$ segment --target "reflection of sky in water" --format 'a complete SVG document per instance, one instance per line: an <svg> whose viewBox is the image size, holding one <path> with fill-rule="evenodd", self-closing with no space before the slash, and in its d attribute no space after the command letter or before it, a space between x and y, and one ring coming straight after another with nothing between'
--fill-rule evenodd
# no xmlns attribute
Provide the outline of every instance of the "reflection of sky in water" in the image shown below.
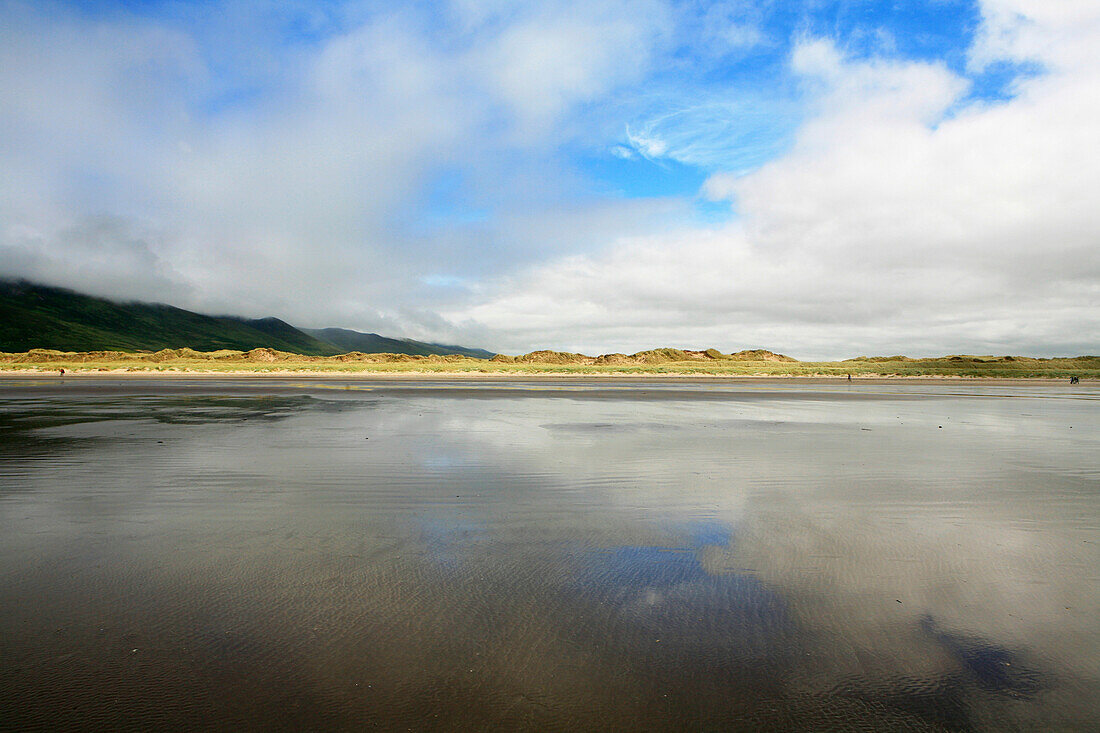
<svg viewBox="0 0 1100 733"><path fill-rule="evenodd" d="M599 596L615 596L623 593L640 595L684 586L723 585L747 596L760 590L758 581L749 576L733 573L723 573L717 576L707 572L697 556L697 551L705 546L728 546L733 535L729 527L721 522L700 520L687 523L683 537L689 543L678 547L628 546L592 549L583 554L577 573L577 584L584 592Z"/></svg>
<svg viewBox="0 0 1100 733"><path fill-rule="evenodd" d="M953 654L980 686L996 691L1017 695L1029 695L1041 690L1040 675L1018 653L980 637L948 632L938 627L934 619L927 617L921 620L921 628Z"/></svg>
<svg viewBox="0 0 1100 733"><path fill-rule="evenodd" d="M580 586L592 592L613 594L621 591L636 592L667 588L688 583L699 583L709 578L689 548L620 547L607 550L592 550L578 579Z"/></svg>
<svg viewBox="0 0 1100 733"><path fill-rule="evenodd" d="M488 535L485 527L478 525L462 514L452 512L446 514L442 512L417 518L416 525L428 556L433 563L442 571L454 571L460 568L464 558L475 543L482 545L486 544Z"/></svg>
<svg viewBox="0 0 1100 733"><path fill-rule="evenodd" d="M717 521L697 520L689 523L687 529L693 547L701 547L710 545L717 546L728 546L733 538L733 529L725 524Z"/></svg>
<svg viewBox="0 0 1100 733"><path fill-rule="evenodd" d="M357 673L372 659L385 659L396 700L478 699L486 710L599 710L629 727L721 727L818 726L997 730L1094 720L1100 684L1100 604L1096 582L1100 418L1094 402L1043 389L966 387L875 388L853 400L841 389L727 388L684 387L685 398L635 399L628 390L583 385L564 395L558 390L387 388L302 394L53 398L0 403L0 535L9 623L19 602L51 621L74 599L65 589L82 577L81 599L116 590L157 608L141 589L200 587L148 624L187 637L179 618L206 618L199 642L221 664L278 659L286 646ZM77 652L42 627L43 636L0 634L0 651L29 665ZM303 661L286 673L309 680L308 705L333 694L333 683ZM205 580L224 582L203 596Z"/></svg>
<svg viewBox="0 0 1100 733"><path fill-rule="evenodd" d="M579 598L599 606L616 617L616 634L651 637L663 643L662 652L675 656L689 653L701 667L742 662L749 658L766 658L771 667L786 663L797 637L786 611L782 597L751 575L743 573L712 575L705 571L692 548L621 547L612 549L588 551L580 560L576 573L576 587Z"/></svg>

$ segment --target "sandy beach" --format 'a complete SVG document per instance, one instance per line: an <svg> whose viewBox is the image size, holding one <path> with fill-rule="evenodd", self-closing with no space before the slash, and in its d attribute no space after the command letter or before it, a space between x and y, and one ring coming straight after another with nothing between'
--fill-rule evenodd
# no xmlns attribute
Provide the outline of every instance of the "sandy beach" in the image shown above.
<svg viewBox="0 0 1100 733"><path fill-rule="evenodd" d="M264 371L203 371L170 369L137 371L126 369L66 370L63 375L54 370L0 370L0 380L92 380L115 379L138 380L187 379L201 380L216 379L235 379L262 380L287 379L366 381L431 381L435 380L485 382L574 382L580 380L677 382L710 383L744 382L751 383L773 381L782 383L833 384L848 383L847 377L827 374L808 375L742 374L704 374L668 372L661 373L591 372L565 373L529 373L450 371L359 371L355 372L278 370ZM954 375L931 375L913 376L861 374L852 376L851 382L904 383L974 382L992 385L1000 384L1041 383L1060 384L1068 381L1064 377L1042 376L1020 377L981 377ZM1081 378L1081 383L1098 383L1100 379Z"/></svg>
<svg viewBox="0 0 1100 733"><path fill-rule="evenodd" d="M1088 729L1100 700L1097 558L1097 387L1051 380L754 378L659 376L319 373L206 374L167 372L16 373L0 377L0 520L0 726L16 729L143 728L256 728L345 729L438 729L731 730L783 729L922 730Z"/></svg>

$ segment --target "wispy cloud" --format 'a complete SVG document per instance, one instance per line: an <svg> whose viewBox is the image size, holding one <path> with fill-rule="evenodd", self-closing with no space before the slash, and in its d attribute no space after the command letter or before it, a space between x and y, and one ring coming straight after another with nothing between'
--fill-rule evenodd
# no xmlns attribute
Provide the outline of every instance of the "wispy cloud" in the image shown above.
<svg viewBox="0 0 1100 733"><path fill-rule="evenodd" d="M751 94L729 95L728 99L689 103L705 94L690 94L681 94L675 99L654 99L651 106L654 112L625 127L625 145L637 154L654 161L666 159L708 170L732 170L745 171L758 167L783 151L793 136L801 113L801 105L794 99L770 99Z"/></svg>

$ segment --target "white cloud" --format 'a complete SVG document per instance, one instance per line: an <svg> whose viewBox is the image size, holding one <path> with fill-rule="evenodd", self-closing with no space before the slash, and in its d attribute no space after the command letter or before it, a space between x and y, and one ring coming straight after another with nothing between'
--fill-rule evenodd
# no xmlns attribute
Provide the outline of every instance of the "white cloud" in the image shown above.
<svg viewBox="0 0 1100 733"><path fill-rule="evenodd" d="M632 148L642 155L650 159L663 157L668 151L668 144L658 136L648 132L644 133L632 131L629 126L626 129L626 137Z"/></svg>
<svg viewBox="0 0 1100 733"><path fill-rule="evenodd" d="M680 8L687 13L688 18L682 26L687 42L695 53L721 60L733 56L741 56L759 46L768 44L769 40L761 28L761 24L765 3L732 0L728 1L683 3Z"/></svg>
<svg viewBox="0 0 1100 733"><path fill-rule="evenodd" d="M555 119L571 105L592 100L625 82L639 79L646 73L651 53L661 42L664 28L669 24L664 6L658 2L623 3L615 1L597 0L580 4L548 3L537 5L518 22L514 22L492 37L475 55L475 60L490 80L498 97L507 103L525 125L532 126L536 132L544 132L546 121Z"/></svg>
<svg viewBox="0 0 1100 733"><path fill-rule="evenodd" d="M1095 3L1090 0L1061 0L1057 3L1043 0L984 0L981 5L983 21L975 44L970 53L971 66L980 69L993 62L1003 60L1040 62L1056 70L1072 71L1083 66L1096 66L1095 40L1100 28L1100 16Z"/></svg>
<svg viewBox="0 0 1100 733"><path fill-rule="evenodd" d="M499 221L522 218L545 228L511 244L500 260L507 263L544 255L557 232L577 227L548 221L548 213L564 209L557 192L570 183L560 166L545 165L561 141L575 108L644 74L666 18L660 2L628 11L622 2L591 2L579 10L565 3L508 4L465 19L456 8L457 28L413 10L359 15L345 8L331 25L339 31L266 58L278 14L298 11L269 5L256 25L238 23L243 5L227 1L222 28L216 12L196 25L118 14L96 21L58 5L0 5L0 170L0 216L0 271L117 297L170 297L181 306L254 315L276 314L300 323L400 330L429 337L446 325L432 312L422 276L446 259L473 260L482 256L481 244L458 236L417 237L404 230L434 175L450 166L464 171L469 197L488 207L519 205ZM74 233L110 220L117 243L102 226L85 247ZM130 242L151 241L152 260L141 268ZM593 205L582 203L563 213L587 221ZM443 241L466 248L440 256ZM156 232L155 238L130 236L129 231ZM245 103L223 103L239 93ZM232 72L216 67L228 59Z"/></svg>
<svg viewBox="0 0 1100 733"><path fill-rule="evenodd" d="M108 298L124 297L156 302L188 302L194 294L181 281L181 277L163 257L164 243L160 233L128 220L110 217L89 217L57 231L40 231L24 226L9 226L0 236L0 248L5 260L5 274L38 282L79 282L85 284L85 292Z"/></svg>
<svg viewBox="0 0 1100 733"><path fill-rule="evenodd" d="M451 314L457 320L471 320L501 335L515 350L537 345L590 350L633 349L665 344L729 349L756 346L793 350L801 357L845 357L861 352L985 352L1080 353L1100 348L1100 137L1097 63L1087 54L1100 39L1096 23L1100 11L1044 12L1020 5L1025 20L1013 20L1031 39L1023 47L1047 65L1048 73L1023 83L1013 101L953 109L967 90L967 82L941 65L887 60L848 61L827 41L810 41L795 49L792 64L816 95L815 115L800 129L791 152L747 175L717 174L704 187L709 196L734 200L741 222L718 230L685 230L660 236L620 239L602 252L547 262L499 284L483 302ZM1024 53L1014 41L996 53ZM985 39L974 52L991 53Z"/></svg>

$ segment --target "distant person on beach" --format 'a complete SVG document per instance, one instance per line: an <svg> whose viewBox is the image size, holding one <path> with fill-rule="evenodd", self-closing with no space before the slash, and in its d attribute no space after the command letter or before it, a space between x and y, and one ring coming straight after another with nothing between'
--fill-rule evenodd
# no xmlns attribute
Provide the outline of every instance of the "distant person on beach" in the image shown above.
<svg viewBox="0 0 1100 733"><path fill-rule="evenodd" d="M852 381L852 377L851 374L848 374L847 377L847 381Z"/></svg>
<svg viewBox="0 0 1100 733"><path fill-rule="evenodd" d="M1070 379L1070 384L1078 384L1079 382L1079 377L1077 376L1071 376Z"/></svg>
<svg viewBox="0 0 1100 733"><path fill-rule="evenodd" d="M59 371L59 376L64 376L65 371L64 368L60 368Z"/></svg>

